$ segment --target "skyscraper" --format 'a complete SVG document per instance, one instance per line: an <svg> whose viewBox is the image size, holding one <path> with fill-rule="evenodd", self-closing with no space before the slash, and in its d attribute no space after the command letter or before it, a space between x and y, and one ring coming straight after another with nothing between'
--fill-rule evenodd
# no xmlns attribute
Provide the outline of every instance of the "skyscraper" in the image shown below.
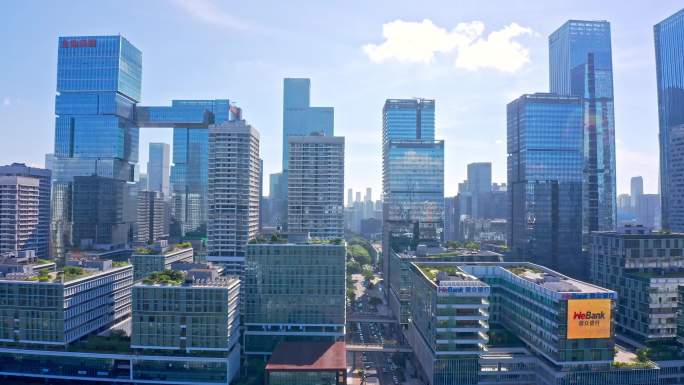
<svg viewBox="0 0 684 385"><path fill-rule="evenodd" d="M352 207L354 202L353 197L353 189L349 188L347 192L347 206L351 207L351 205Z"/></svg>
<svg viewBox="0 0 684 385"><path fill-rule="evenodd" d="M166 143L149 143L149 159L147 167L148 185L148 190L162 193L164 199L168 199L170 196L170 187L169 183L170 173L170 146Z"/></svg>
<svg viewBox="0 0 684 385"><path fill-rule="evenodd" d="M313 133L318 133L326 136L330 136L334 135L334 107L311 107L310 102L310 79L306 78L284 78L284 85L283 114L283 170L288 170L289 153L288 140L289 136L307 136Z"/></svg>
<svg viewBox="0 0 684 385"><path fill-rule="evenodd" d="M681 53L681 48L684 43L684 8L654 26L654 33L658 97L660 156L660 182L662 221L662 228L676 232L684 232L684 202L681 198L684 194L684 179L681 172L684 168L684 157L681 152L684 146L684 57Z"/></svg>
<svg viewBox="0 0 684 385"><path fill-rule="evenodd" d="M48 170L52 170L53 169L54 159L54 154L52 153L47 153L46 155L45 153L44 168Z"/></svg>
<svg viewBox="0 0 684 385"><path fill-rule="evenodd" d="M481 162L479 163L472 163L467 165L468 188L469 188L471 198L472 210L471 215L473 219L480 219L486 216L485 209L487 205L491 191L492 182L491 163L489 162Z"/></svg>
<svg viewBox="0 0 684 385"><path fill-rule="evenodd" d="M260 173L259 144L259 132L243 120L233 120L222 124L210 126L209 131L208 180L208 193L209 219L207 229L207 249L208 261L223 263L232 274L242 275L247 242L257 236L259 216L259 177Z"/></svg>
<svg viewBox="0 0 684 385"><path fill-rule="evenodd" d="M439 243L443 226L444 188L444 141L435 139L435 101L428 99L387 99L383 108L383 250L390 250L393 246L389 244L395 234L413 234L412 241L415 247L418 243ZM382 253L385 259L383 266L390 266L387 259L390 252ZM389 278L389 271L385 268L385 280Z"/></svg>
<svg viewBox="0 0 684 385"><path fill-rule="evenodd" d="M311 237L326 239L344 238L344 137L311 135L309 136L292 136L288 138L289 149L288 190L288 231L296 233L309 233Z"/></svg>
<svg viewBox="0 0 684 385"><path fill-rule="evenodd" d="M135 121L135 105L140 99L142 63L142 53L122 36L80 36L76 37L60 37L58 41L57 82L54 161L53 186L54 205L52 218L55 230L54 243L59 254L63 253L65 248L75 244L71 234L73 222L71 203L75 177L95 175L107 179L112 188L122 193L111 196L114 200L103 201L100 214L114 214L127 195L126 190L133 186L134 166L138 159L138 127ZM119 223L117 231L131 235L135 217L110 218L105 221ZM102 239L113 237L97 236Z"/></svg>
<svg viewBox="0 0 684 385"><path fill-rule="evenodd" d="M38 187L39 188L38 197L37 227L33 229L29 244L30 248L34 249L37 257L42 258L52 256L51 252L50 237L51 215L51 171L48 169L29 167L24 164L18 163L13 163L12 165L0 166L0 177L5 176L18 176L32 178L37 178L39 182Z"/></svg>
<svg viewBox="0 0 684 385"><path fill-rule="evenodd" d="M176 220L181 223L183 231L200 235L204 235L207 222L208 156L208 124L220 124L229 120L230 116L230 100L222 99L216 100L172 100L172 107L151 107L160 110L160 115L165 114L178 122L173 124L173 166L171 170L170 182L173 193L173 213ZM198 120L204 124L191 124Z"/></svg>
<svg viewBox="0 0 684 385"><path fill-rule="evenodd" d="M643 177L639 176L631 177L630 184L630 198L632 206L635 207L640 196L643 195Z"/></svg>
<svg viewBox="0 0 684 385"><path fill-rule="evenodd" d="M137 226L136 241L141 244L150 244L165 239L169 236L165 221L165 202L161 192L153 191L138 191L137 221Z"/></svg>
<svg viewBox="0 0 684 385"><path fill-rule="evenodd" d="M583 195L583 229L585 243L589 239L588 234L593 231L611 231L615 229L616 211L615 140L611 38L610 25L607 21L591 21L569 20L549 36L549 61L550 91L557 94L583 97L584 123L584 141L583 152L584 160Z"/></svg>
<svg viewBox="0 0 684 385"><path fill-rule="evenodd" d="M583 151L582 101L580 97L541 93L523 95L507 105L508 190L509 205L508 240L513 256L556 269L571 276L582 273L583 265L580 259L582 250L582 157Z"/></svg>

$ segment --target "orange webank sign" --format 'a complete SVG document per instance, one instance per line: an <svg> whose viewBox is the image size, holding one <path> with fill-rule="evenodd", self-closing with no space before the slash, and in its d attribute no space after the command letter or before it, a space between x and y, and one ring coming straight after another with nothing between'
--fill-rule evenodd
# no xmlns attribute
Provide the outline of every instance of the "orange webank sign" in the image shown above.
<svg viewBox="0 0 684 385"><path fill-rule="evenodd" d="M582 299L580 300L568 300L567 325L568 323L567 334L567 339L588 339L609 338L611 329L611 303L610 299Z"/></svg>

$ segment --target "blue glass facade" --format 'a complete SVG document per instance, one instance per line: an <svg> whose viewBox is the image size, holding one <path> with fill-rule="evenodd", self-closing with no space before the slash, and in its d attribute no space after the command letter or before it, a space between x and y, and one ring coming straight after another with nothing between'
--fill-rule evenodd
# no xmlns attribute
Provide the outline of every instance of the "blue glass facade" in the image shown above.
<svg viewBox="0 0 684 385"><path fill-rule="evenodd" d="M207 215L208 179L208 134L207 125L227 122L230 117L230 105L229 100L174 100L171 107L151 107L150 119L158 124L167 124L171 121L174 128L173 137L173 166L171 170L171 186L174 203L173 212L175 219L180 222L184 232L198 233L202 234L206 233Z"/></svg>
<svg viewBox="0 0 684 385"><path fill-rule="evenodd" d="M508 238L511 251L516 257L558 270L575 277L583 268L580 258L582 249L582 215L583 145L583 109L581 97L537 93L523 96L507 105L508 196L509 200Z"/></svg>
<svg viewBox="0 0 684 385"><path fill-rule="evenodd" d="M614 116L611 37L610 24L606 21L586 21L570 20L549 36L550 91L557 94L583 97L584 121L584 158L585 170L583 180L583 231L586 236L593 231L609 231L614 229L616 221L616 193Z"/></svg>
<svg viewBox="0 0 684 385"><path fill-rule="evenodd" d="M682 139L681 131L684 124L684 8L654 26L654 32L658 95L660 154L660 180L662 220L662 228L676 232L684 232L684 202L681 198L684 194L684 177L681 176L684 169L684 160L680 151L676 151L674 147L681 147Z"/></svg>
<svg viewBox="0 0 684 385"><path fill-rule="evenodd" d="M444 141L435 139L435 101L427 99L387 99L383 109L383 250L399 247L397 242L392 242L396 235L411 234L412 243L436 243L441 240L443 225L444 197ZM389 279L389 253L384 253L385 279Z"/></svg>
<svg viewBox="0 0 684 385"><path fill-rule="evenodd" d="M60 37L58 43L57 93L55 107L56 118L55 127L55 153L53 223L54 241L57 254L63 253L65 247L78 246L76 240L72 238L73 212L71 205L74 177L95 175L114 180L122 194L117 194L120 200L131 194L126 191L133 186L127 182L133 182L134 166L138 159L138 128L134 120L135 103L140 100L142 61L142 53L122 36L82 36L78 37ZM120 215L115 218L102 218L103 222L116 225L123 233L130 234L134 219L127 215ZM115 208L123 202L110 202ZM110 213L117 210L103 210Z"/></svg>
<svg viewBox="0 0 684 385"><path fill-rule="evenodd" d="M304 78L285 78L284 83L283 120L283 170L288 170L288 159L289 153L287 140L289 136L307 136L313 133L321 133L326 136L334 136L334 107L310 107L310 79Z"/></svg>

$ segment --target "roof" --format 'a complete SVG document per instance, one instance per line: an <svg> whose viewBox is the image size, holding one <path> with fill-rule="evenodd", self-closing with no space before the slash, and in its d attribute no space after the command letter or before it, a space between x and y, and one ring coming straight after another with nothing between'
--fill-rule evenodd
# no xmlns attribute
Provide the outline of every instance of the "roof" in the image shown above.
<svg viewBox="0 0 684 385"><path fill-rule="evenodd" d="M266 371L321 371L346 370L346 347L344 342L302 342L286 341L280 343L275 349L266 367Z"/></svg>

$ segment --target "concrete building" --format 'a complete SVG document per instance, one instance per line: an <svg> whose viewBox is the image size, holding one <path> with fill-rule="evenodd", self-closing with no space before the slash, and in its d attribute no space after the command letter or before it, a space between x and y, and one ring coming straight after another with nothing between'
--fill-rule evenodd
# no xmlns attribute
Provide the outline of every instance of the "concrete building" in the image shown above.
<svg viewBox="0 0 684 385"><path fill-rule="evenodd" d="M651 228L657 230L661 229L661 196L658 194L641 194L637 199L635 211L635 218L637 223Z"/></svg>
<svg viewBox="0 0 684 385"><path fill-rule="evenodd" d="M166 143L150 143L149 145L149 158L147 166L148 188L149 191L155 191L163 194L164 199L170 199L170 146Z"/></svg>
<svg viewBox="0 0 684 385"><path fill-rule="evenodd" d="M45 169L30 167L20 163L14 163L10 165L0 166L0 177L9 176L32 178L36 178L38 183L37 207L31 210L36 216L37 221L30 237L29 248L34 249L37 257L44 258L52 256L51 249L50 225L51 219L51 202L52 174L50 169Z"/></svg>
<svg viewBox="0 0 684 385"><path fill-rule="evenodd" d="M643 177L639 176L635 176L630 179L630 196L633 207L636 207L636 203L640 196L644 194L643 183Z"/></svg>
<svg viewBox="0 0 684 385"><path fill-rule="evenodd" d="M47 242L46 233L40 234L39 229L39 201L39 180L36 178L16 176L0 176L0 253L12 252L15 256L30 251L34 254L40 247L43 252Z"/></svg>
<svg viewBox="0 0 684 385"><path fill-rule="evenodd" d="M247 245L247 255L243 285L244 289L243 294L244 350L247 355L270 356L279 341L344 341L345 335L346 313L345 309L346 293L346 246L344 242L332 243L310 243L305 239L300 239L301 243L259 243ZM291 234L289 242L296 241Z"/></svg>
<svg viewBox="0 0 684 385"><path fill-rule="evenodd" d="M162 193L155 191L138 191L137 221L137 232L136 241L140 244L150 244L169 238L169 230L166 225L166 204L164 199Z"/></svg>
<svg viewBox="0 0 684 385"><path fill-rule="evenodd" d="M673 340L677 337L678 286L684 284L684 234L669 234L652 232L648 227L628 225L620 228L617 232L598 232L593 234L590 252L590 277L593 282L616 291L618 295L615 320L616 332L625 338L635 341L637 344Z"/></svg>
<svg viewBox="0 0 684 385"><path fill-rule="evenodd" d="M344 137L312 135L310 136L292 136L288 139L289 151L289 165L287 181L288 185L288 231L296 233L309 233L312 237L324 239L344 238Z"/></svg>
<svg viewBox="0 0 684 385"><path fill-rule="evenodd" d="M259 154L259 132L243 120L235 120L219 125L209 127L209 219L207 231L207 260L224 264L232 274L241 275L245 257L247 243L257 235L259 222L259 205L260 201L259 188L260 165Z"/></svg>

